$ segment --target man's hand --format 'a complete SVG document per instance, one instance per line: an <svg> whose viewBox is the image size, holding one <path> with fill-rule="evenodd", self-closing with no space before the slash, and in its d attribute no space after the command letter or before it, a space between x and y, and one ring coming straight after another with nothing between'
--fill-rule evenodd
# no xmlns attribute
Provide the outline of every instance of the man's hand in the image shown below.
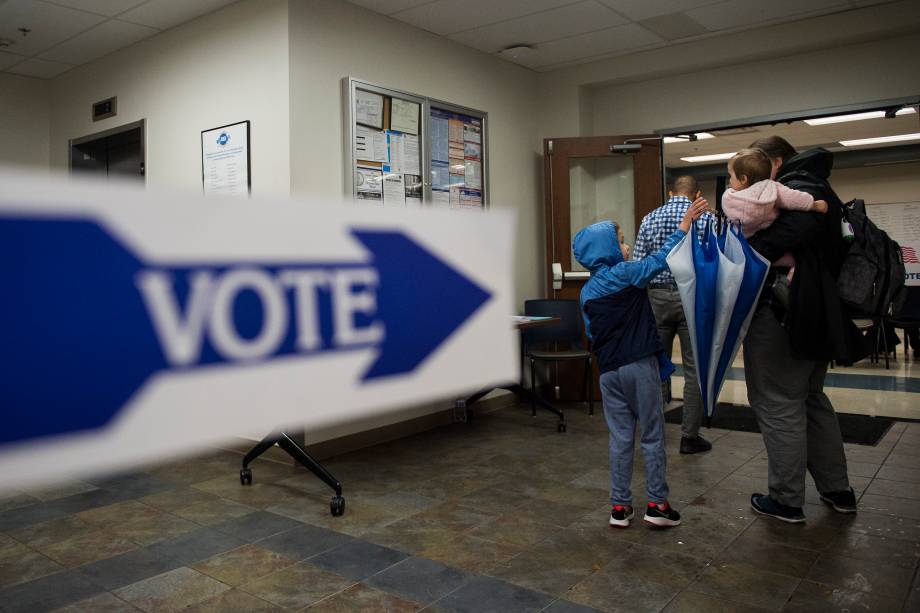
<svg viewBox="0 0 920 613"><path fill-rule="evenodd" d="M706 210L708 206L708 202L705 198L699 197L690 205L679 226L679 229L686 233L689 232L690 228L691 222L699 218Z"/></svg>

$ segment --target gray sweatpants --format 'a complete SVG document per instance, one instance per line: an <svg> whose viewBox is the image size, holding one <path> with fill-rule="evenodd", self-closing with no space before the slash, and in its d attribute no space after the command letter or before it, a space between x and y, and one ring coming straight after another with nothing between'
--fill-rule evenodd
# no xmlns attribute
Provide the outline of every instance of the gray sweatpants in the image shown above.
<svg viewBox="0 0 920 613"><path fill-rule="evenodd" d="M793 507L803 507L805 499L805 468L812 474L819 492L845 491L849 488L846 460L838 420L833 406L823 391L827 363L792 358L787 333L768 306L762 306L756 311L744 342L744 361L748 398L761 430L768 455L768 471L769 493L774 500Z"/></svg>
<svg viewBox="0 0 920 613"><path fill-rule="evenodd" d="M694 438L698 436L702 417L702 406L700 389L697 379L695 363L689 330L682 306L679 292L676 288L670 289L649 289L648 293L666 356L671 359L674 338L676 334L680 341L683 371L684 371L682 433L683 437Z"/></svg>
<svg viewBox="0 0 920 613"><path fill-rule="evenodd" d="M611 504L632 506L631 486L636 428L637 421L639 426L640 443L644 456L648 502L666 503L669 494L666 478L666 457L664 433L664 418L660 388L660 378L658 362L655 356L650 356L601 374L600 381L605 419L608 426L611 475Z"/></svg>

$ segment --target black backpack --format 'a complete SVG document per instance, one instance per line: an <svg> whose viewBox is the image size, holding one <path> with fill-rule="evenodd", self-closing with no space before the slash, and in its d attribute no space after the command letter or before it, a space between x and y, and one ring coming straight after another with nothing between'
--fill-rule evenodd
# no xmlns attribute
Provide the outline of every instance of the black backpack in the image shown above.
<svg viewBox="0 0 920 613"><path fill-rule="evenodd" d="M843 204L843 218L851 225L854 235L838 275L837 286L840 297L852 317L878 317L898 312L906 296L905 287L905 271L900 246L867 217L864 200L857 199Z"/></svg>

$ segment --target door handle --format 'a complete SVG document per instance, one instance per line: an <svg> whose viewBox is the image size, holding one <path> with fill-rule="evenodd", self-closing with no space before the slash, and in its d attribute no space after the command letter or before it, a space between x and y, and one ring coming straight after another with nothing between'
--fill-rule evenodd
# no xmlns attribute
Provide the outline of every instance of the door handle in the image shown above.
<svg viewBox="0 0 920 613"><path fill-rule="evenodd" d="M561 263L553 262L552 265L552 272L553 290L561 290L564 276L562 269Z"/></svg>

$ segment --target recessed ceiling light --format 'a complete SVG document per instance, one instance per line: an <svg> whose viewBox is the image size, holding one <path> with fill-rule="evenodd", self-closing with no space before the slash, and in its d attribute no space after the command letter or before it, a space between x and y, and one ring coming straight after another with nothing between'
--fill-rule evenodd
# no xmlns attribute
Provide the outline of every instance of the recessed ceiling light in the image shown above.
<svg viewBox="0 0 920 613"><path fill-rule="evenodd" d="M734 156L738 152L729 152L725 153L714 154L684 157L679 158L683 161L692 163L699 162L726 160Z"/></svg>
<svg viewBox="0 0 920 613"><path fill-rule="evenodd" d="M695 133L695 139L691 139L688 135L668 136L663 138L664 144L669 144L683 142L690 142L693 140L704 140L714 138L713 134L705 132Z"/></svg>
<svg viewBox="0 0 920 613"><path fill-rule="evenodd" d="M840 144L847 147L895 142L915 140L920 140L920 133L912 133L910 134L904 134L880 137L879 137L840 141Z"/></svg>
<svg viewBox="0 0 920 613"><path fill-rule="evenodd" d="M883 118L887 115L885 110L865 112L804 120L807 125L814 126L831 124L870 119ZM916 110L912 107L906 107L899 110L894 114L898 116L916 113Z"/></svg>
<svg viewBox="0 0 920 613"><path fill-rule="evenodd" d="M534 52L534 48L529 45L523 44L518 44L516 45L512 45L501 50L497 53L507 58L513 60L523 59L529 56Z"/></svg>

